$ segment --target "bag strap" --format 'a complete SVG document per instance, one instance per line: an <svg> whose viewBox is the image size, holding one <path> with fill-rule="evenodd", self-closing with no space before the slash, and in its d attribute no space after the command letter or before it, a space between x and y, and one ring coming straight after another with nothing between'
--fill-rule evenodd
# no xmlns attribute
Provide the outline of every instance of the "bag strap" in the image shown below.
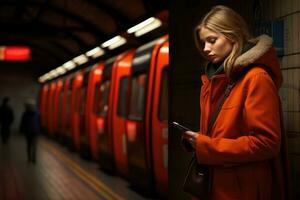
<svg viewBox="0 0 300 200"><path fill-rule="evenodd" d="M253 66L257 66L262 68L271 76L272 80L274 76L272 72L267 65L260 63L258 64L250 64L248 67L241 71L238 75L238 77L232 78L226 88L222 97L218 100L216 108L213 110L211 116L209 120L208 127L206 135L210 135L212 133L210 133L213 126L223 105L226 99L229 95L231 91L235 85L238 80L245 76L245 75L252 67Z"/></svg>
<svg viewBox="0 0 300 200"><path fill-rule="evenodd" d="M217 103L217 106L213 111L209 120L207 132L207 135L210 135L210 133L215 121L216 121L218 115L225 101L231 92L233 88L234 87L236 82L232 82L228 84L222 97L222 98L219 99Z"/></svg>

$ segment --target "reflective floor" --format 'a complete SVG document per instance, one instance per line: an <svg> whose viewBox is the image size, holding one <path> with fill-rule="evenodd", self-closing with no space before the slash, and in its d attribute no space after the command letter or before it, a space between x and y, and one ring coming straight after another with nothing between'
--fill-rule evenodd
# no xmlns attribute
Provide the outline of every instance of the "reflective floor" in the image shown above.
<svg viewBox="0 0 300 200"><path fill-rule="evenodd" d="M35 164L27 162L26 147L25 140L21 134L13 134L8 144L4 145L0 143L0 200L59 200L63 199L68 200L74 200L115 199L121 199L140 200L149 199L142 196L131 189L129 182L117 176L111 176L100 171L98 165L95 163L83 160L77 154L69 152L69 150L53 141L43 137L40 138L38 142L37 159Z"/></svg>

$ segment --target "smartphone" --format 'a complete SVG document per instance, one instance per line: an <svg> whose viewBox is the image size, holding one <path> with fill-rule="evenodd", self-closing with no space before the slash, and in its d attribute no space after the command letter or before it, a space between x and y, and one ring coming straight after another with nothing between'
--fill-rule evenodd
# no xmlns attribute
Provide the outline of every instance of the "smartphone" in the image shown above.
<svg viewBox="0 0 300 200"><path fill-rule="evenodd" d="M180 130L181 132L192 131L188 128L183 126L176 122L172 122L174 126Z"/></svg>

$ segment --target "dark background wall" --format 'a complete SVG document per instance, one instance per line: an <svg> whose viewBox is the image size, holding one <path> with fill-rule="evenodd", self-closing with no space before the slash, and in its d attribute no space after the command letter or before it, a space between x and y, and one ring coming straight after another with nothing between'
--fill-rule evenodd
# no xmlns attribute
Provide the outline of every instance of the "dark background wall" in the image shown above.
<svg viewBox="0 0 300 200"><path fill-rule="evenodd" d="M23 62L19 63L0 62L0 101L2 105L3 97L7 96L10 97L10 104L14 111L15 119L12 126L12 131L18 131L20 120L20 118L24 108L24 102L28 98L37 98L38 94L39 85L37 81L33 76L33 72L30 69L30 63Z"/></svg>

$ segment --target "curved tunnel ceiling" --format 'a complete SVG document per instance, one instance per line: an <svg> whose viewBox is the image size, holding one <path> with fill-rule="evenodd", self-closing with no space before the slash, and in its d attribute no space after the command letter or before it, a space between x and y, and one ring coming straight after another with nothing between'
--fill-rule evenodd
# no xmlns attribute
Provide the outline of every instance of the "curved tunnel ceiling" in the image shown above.
<svg viewBox="0 0 300 200"><path fill-rule="evenodd" d="M76 56L83 53L110 38L119 34L142 20L154 15L163 10L167 10L167 1L149 0L53 0L25 0L21 1L13 0L0 0L0 33L2 37L0 39L0 45L27 45L31 47L32 51L32 56L31 67L37 76L41 75L58 66Z"/></svg>

